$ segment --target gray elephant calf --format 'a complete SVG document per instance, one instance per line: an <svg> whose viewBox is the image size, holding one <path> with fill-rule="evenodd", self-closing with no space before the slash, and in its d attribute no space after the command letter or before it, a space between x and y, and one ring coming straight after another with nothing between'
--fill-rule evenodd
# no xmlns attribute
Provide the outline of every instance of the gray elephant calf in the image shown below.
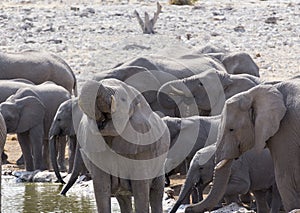
<svg viewBox="0 0 300 213"><path fill-rule="evenodd" d="M78 103L84 114L81 119L75 118L78 128L76 134L81 148L81 152L84 162L91 174L94 185L94 191L96 198L97 207L99 212L107 213L111 212L111 206L110 198L113 193L120 204L121 212L132 213L131 194L134 198L135 212L142 213L149 213L149 203L153 212L162 213L162 201L164 186L164 164L169 147L169 134L168 129L159 116L153 112L143 96L134 88L116 79L107 79L99 82L95 81L89 81L84 84L80 95Z"/></svg>
<svg viewBox="0 0 300 213"><path fill-rule="evenodd" d="M70 94L66 89L51 82L47 82L40 85L29 85L26 87L18 90L15 94L11 96L4 102L0 104L0 110L6 123L8 133L17 133L19 142L24 156L26 170L30 171L38 169L43 170L49 168L48 132L57 109L61 103L70 98Z"/></svg>
<svg viewBox="0 0 300 213"><path fill-rule="evenodd" d="M257 212L261 213L270 211L267 201L267 196L268 190L272 190L271 212L279 212L281 205L281 199L276 184L273 163L269 150L265 149L262 153L259 153L254 150L251 150L242 155L239 159L234 161L232 167L226 190L224 193L224 198L228 205L232 202L240 202L238 195L245 194L249 191L253 192L256 200L257 208ZM171 213L175 213L178 208L184 199L189 196L193 188L196 187L202 191L198 193L202 194L205 187L212 181L215 164L214 160L215 158L216 145L214 144L198 150L192 160L186 180L176 203L170 212Z"/></svg>
<svg viewBox="0 0 300 213"><path fill-rule="evenodd" d="M74 126L73 113L74 113L73 108L78 108L78 98L74 98L66 101L62 103L58 109L56 114L53 120L49 133L50 153L52 165L59 182L64 183L64 182L59 172L59 167L58 169L57 161L56 150L57 142L60 142L59 139L62 136L68 136L70 140L69 143L69 164L68 173L72 173L70 178L67 184L60 193L64 195L70 189L77 179L80 174L87 174L87 170L82 159L80 151L80 147L77 143L77 138L75 132ZM82 113L79 109L77 117L81 117Z"/></svg>

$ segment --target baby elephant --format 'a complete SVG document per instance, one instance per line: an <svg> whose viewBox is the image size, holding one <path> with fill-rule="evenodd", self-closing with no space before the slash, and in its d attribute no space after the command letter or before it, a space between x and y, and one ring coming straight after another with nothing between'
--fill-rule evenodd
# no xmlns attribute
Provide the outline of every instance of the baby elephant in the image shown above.
<svg viewBox="0 0 300 213"><path fill-rule="evenodd" d="M279 212L281 205L281 199L276 184L273 164L269 149L265 149L259 154L256 150L251 150L242 155L240 158L234 161L224 197L225 200L228 204L232 202L239 202L238 195L245 194L250 191L254 194L257 205L257 212L269 212L269 207L267 201L267 194L268 190L272 190L271 212ZM199 150L192 159L185 183L180 193L178 200L170 212L171 213L175 213L178 208L186 197L189 196L193 188L197 186L198 191L200 188L200 195L206 186L212 181L215 164L214 159L215 157L216 145L212 144Z"/></svg>

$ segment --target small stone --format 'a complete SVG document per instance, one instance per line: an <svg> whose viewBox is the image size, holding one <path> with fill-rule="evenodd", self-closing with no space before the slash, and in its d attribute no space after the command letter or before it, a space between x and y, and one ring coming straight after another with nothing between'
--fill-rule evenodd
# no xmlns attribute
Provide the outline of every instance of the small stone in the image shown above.
<svg viewBox="0 0 300 213"><path fill-rule="evenodd" d="M259 57L261 57L261 55L262 54L258 53L254 56Z"/></svg>
<svg viewBox="0 0 300 213"><path fill-rule="evenodd" d="M277 22L277 18L275 17L268 17L265 21L265 23L272 24L276 24Z"/></svg>
<svg viewBox="0 0 300 213"><path fill-rule="evenodd" d="M235 33L236 32L245 32L245 30L244 26L240 25L234 28Z"/></svg>
<svg viewBox="0 0 300 213"><path fill-rule="evenodd" d="M226 18L225 16L215 16L214 15L213 20L219 21L223 21L227 19Z"/></svg>

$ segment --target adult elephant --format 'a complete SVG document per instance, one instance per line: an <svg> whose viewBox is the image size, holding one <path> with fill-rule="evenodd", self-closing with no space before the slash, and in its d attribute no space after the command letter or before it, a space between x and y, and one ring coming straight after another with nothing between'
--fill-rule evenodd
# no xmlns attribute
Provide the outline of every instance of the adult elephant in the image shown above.
<svg viewBox="0 0 300 213"><path fill-rule="evenodd" d="M189 113L198 114L206 114L216 115L220 114L223 108L225 100L240 92L245 91L263 82L257 77L246 74L238 74L234 75L212 69L199 74L182 79L173 80L166 83L161 87L157 93L157 99L161 107L166 109L183 108L182 106L193 108L193 110ZM185 115L181 112L179 113Z"/></svg>
<svg viewBox="0 0 300 213"><path fill-rule="evenodd" d="M6 139L6 137L7 131L5 122L3 117L1 113L0 114L0 153L2 153L3 152ZM0 166L0 185L1 186L1 181L2 172L1 170L2 166ZM1 194L2 196L1 189L3 187L0 187L0 208L1 210ZM0 157L0 165L2 165L2 160Z"/></svg>
<svg viewBox="0 0 300 213"><path fill-rule="evenodd" d="M110 200L111 194L115 195L120 205L121 212L132 212L131 194L134 198L135 212L149 212L149 203L153 212L162 213L162 202L164 183L164 163L169 146L169 133L167 127L157 114L153 112L143 96L134 88L116 79L107 79L99 82L95 81L89 81L84 84L79 97L79 105L84 113L81 119L77 121L78 125L77 137L81 148L81 152L84 162L91 174L94 185L94 189L98 211L105 213L111 212L111 204Z"/></svg>
<svg viewBox="0 0 300 213"><path fill-rule="evenodd" d="M240 203L239 195L245 194L250 190L254 194L256 202L257 212L270 212L279 212L281 205L281 199L276 184L273 163L269 150L265 149L260 153L258 153L254 150L250 150L245 153L238 159L233 162L226 190L223 196L227 204L234 202ZM194 156L191 162L187 177L180 193L179 197L170 213L175 213L184 200L189 197L192 190L195 186L199 191L200 198L202 198L203 191L208 184L212 181L215 164L214 158L215 158L216 145L215 144L207 146L199 150ZM268 191L271 191L272 198L270 209L267 200L267 195Z"/></svg>
<svg viewBox="0 0 300 213"><path fill-rule="evenodd" d="M77 88L76 79L75 75L72 70L69 66L64 60L57 56L51 53L44 52L31 50L27 50L19 53L0 53L0 79L10 79L21 78L26 79L31 81L35 84L40 84L47 81L51 81L65 88L72 94L72 90L75 96L77 96Z"/></svg>
<svg viewBox="0 0 300 213"><path fill-rule="evenodd" d="M6 123L8 133L17 133L19 142L24 156L26 170L30 171L38 169L44 170L49 168L48 132L57 109L61 103L70 98L70 94L66 89L51 82L46 82L39 85L31 85L25 88L19 89L15 94L11 96L4 102L0 104L0 110Z"/></svg>
<svg viewBox="0 0 300 213"><path fill-rule="evenodd" d="M240 74L244 73L252 75L259 77L259 69L251 57L246 53L241 52L235 53L231 53L220 48L210 45L208 45L203 47L198 50L190 49L181 46L177 46L172 48L165 49L158 53L140 57L135 58L119 65L119 66L123 67L128 66L138 66L147 68L149 70L160 70L166 72L172 73L177 72L188 72L192 71L194 74L198 74L194 71L198 69L203 64L203 60L207 62L213 60L211 66L218 70L223 69L227 72L231 74Z"/></svg>
<svg viewBox="0 0 300 213"><path fill-rule="evenodd" d="M187 208L185 212L203 212L211 209L215 205L215 201L219 199L219 195L224 193L225 187L229 177L232 160L238 157L243 153L253 147L261 151L266 145L269 149L274 163L276 182L284 205L285 211L289 211L300 208L300 179L298 178L300 174L300 129L298 125L300 118L298 113L300 109L300 102L299 98L300 92L300 81L297 79L285 81L274 85L259 85L245 92L238 94L226 101L224 109L222 113L223 118L221 124L221 128L216 155L216 161L218 164L215 169L215 174L213 187L206 199L200 203Z"/></svg>

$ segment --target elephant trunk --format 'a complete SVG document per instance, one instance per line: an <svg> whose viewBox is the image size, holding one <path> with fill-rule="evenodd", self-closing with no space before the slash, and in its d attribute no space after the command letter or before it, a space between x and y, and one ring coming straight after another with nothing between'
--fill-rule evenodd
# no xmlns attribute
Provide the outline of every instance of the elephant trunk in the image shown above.
<svg viewBox="0 0 300 213"><path fill-rule="evenodd" d="M90 118L98 120L99 116L99 112L110 113L111 113L111 103L112 99L111 96L114 95L115 91L114 90L104 86L103 83L95 81L87 81L83 86L79 98L78 102L80 107L86 115L87 114Z"/></svg>
<svg viewBox="0 0 300 213"><path fill-rule="evenodd" d="M73 186L77 179L81 172L82 173L87 173L87 170L84 163L79 149L80 149L79 144L77 144L76 149L74 162L74 166L72 172L72 173L68 182L64 187L60 193L62 195L66 195L66 194L71 187Z"/></svg>
<svg viewBox="0 0 300 213"><path fill-rule="evenodd" d="M186 208L186 212L203 212L212 210L218 203L222 198L226 192L227 184L229 180L231 169L232 160L229 160L223 167L218 169L214 171L213 186L205 200L197 204L191 205Z"/></svg>
<svg viewBox="0 0 300 213"><path fill-rule="evenodd" d="M65 183L62 178L60 174L57 161L56 150L56 146L58 138L59 137L55 135L51 135L50 138L49 142L50 144L50 152L51 162L55 173L57 178L60 183L65 184Z"/></svg>
<svg viewBox="0 0 300 213"><path fill-rule="evenodd" d="M181 190L179 197L175 204L169 213L176 213L177 210L186 198L189 197L194 187L200 180L199 168L195 168L191 167L188 172L187 177L184 184L182 189Z"/></svg>

